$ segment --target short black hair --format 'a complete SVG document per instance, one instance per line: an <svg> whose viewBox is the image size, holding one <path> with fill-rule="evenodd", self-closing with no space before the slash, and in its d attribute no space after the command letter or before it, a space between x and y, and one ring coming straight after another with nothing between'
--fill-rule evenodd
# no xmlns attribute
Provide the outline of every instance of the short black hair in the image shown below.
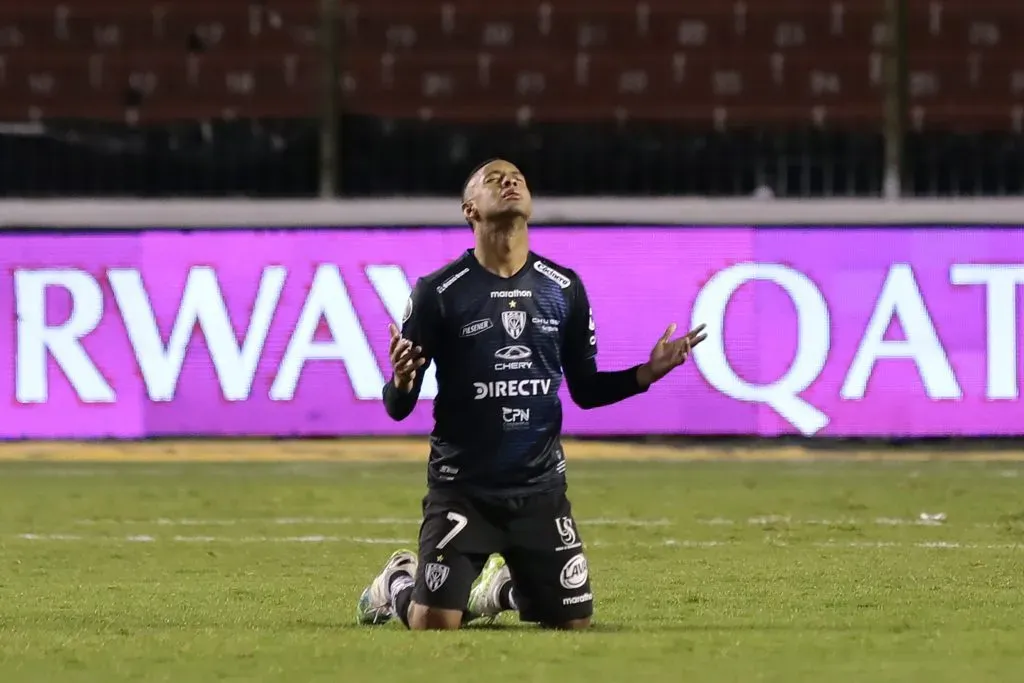
<svg viewBox="0 0 1024 683"><path fill-rule="evenodd" d="M472 171L470 172L463 185L462 192L462 197L464 201L468 186L477 173L486 166L501 159L497 157L488 159L474 167Z"/></svg>

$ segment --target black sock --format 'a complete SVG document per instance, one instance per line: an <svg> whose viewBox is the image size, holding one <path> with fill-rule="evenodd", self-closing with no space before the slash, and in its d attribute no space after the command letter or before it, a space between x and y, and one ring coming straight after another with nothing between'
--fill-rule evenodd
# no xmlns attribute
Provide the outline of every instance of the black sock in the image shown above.
<svg viewBox="0 0 1024 683"><path fill-rule="evenodd" d="M518 607L517 602L513 593L513 585L511 581L507 581L499 591L499 603L503 610L508 610L517 611Z"/></svg>
<svg viewBox="0 0 1024 683"><path fill-rule="evenodd" d="M410 573L403 571L396 571L391 578L389 586L389 590L391 597L393 612L408 629L409 626L409 619L408 614L414 587L414 579Z"/></svg>

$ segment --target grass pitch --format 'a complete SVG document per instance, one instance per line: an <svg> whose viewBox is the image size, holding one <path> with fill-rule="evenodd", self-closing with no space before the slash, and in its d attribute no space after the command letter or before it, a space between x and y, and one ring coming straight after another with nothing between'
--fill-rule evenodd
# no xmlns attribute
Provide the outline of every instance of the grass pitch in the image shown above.
<svg viewBox="0 0 1024 683"><path fill-rule="evenodd" d="M397 626L358 628L353 622L356 597L394 547L414 547L424 475L422 463L3 463L0 471L0 680L13 683L148 681L339 681L548 682L643 681L876 683L1024 681L1024 466L1015 463L839 462L721 463L574 462L570 466L570 492L588 549L596 602L595 628L586 633L543 633L506 615L497 626L444 634L412 634Z"/></svg>

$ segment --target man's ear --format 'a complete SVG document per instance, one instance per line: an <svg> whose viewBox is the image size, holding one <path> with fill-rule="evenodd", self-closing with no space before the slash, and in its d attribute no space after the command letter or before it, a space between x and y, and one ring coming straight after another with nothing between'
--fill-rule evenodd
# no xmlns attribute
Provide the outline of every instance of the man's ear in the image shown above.
<svg viewBox="0 0 1024 683"><path fill-rule="evenodd" d="M462 206L462 210L464 218L471 227L473 224L473 220L476 214L475 206L473 205L472 201L468 200L463 202Z"/></svg>

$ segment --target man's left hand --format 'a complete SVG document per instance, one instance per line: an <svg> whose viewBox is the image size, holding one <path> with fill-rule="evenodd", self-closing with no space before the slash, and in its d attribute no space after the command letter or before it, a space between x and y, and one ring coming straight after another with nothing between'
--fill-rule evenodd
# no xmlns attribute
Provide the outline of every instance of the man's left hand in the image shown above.
<svg viewBox="0 0 1024 683"><path fill-rule="evenodd" d="M691 350L708 337L703 331L707 325L701 324L683 336L672 340L678 326L673 322L652 349L649 360L638 372L638 380L641 385L646 388L666 375L675 368L685 363L690 354Z"/></svg>

